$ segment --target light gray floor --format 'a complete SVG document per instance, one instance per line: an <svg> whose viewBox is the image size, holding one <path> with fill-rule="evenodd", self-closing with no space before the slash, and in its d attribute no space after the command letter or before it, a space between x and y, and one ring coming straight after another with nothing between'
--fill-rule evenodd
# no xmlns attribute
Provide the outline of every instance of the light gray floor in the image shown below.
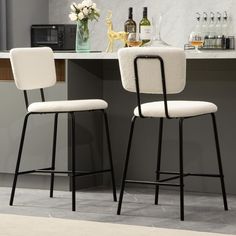
<svg viewBox="0 0 236 236"><path fill-rule="evenodd" d="M122 211L122 215L116 216L117 203L112 202L112 195L110 190L99 188L93 189L89 189L77 192L77 212L71 212L71 192L55 191L55 198L49 199L49 191L44 190L26 189L16 189L15 205L11 207L8 205L10 192L10 188L0 188L0 214L12 214L34 216L62 218L65 219L77 219L102 222L106 222L126 224L167 228L178 229L183 229L199 231L223 233L236 235L236 196L228 196L228 201L230 209L228 212L224 211L221 196L217 195L205 195L193 193L185 193L185 222L179 221L179 197L178 192L162 190L160 196L160 206L153 205L154 198L152 189L140 189L128 188L125 194Z"/></svg>

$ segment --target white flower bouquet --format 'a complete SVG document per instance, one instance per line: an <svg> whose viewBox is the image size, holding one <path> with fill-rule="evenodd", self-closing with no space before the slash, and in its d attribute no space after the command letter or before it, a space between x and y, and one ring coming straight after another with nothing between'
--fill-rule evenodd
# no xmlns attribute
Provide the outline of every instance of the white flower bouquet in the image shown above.
<svg viewBox="0 0 236 236"><path fill-rule="evenodd" d="M68 15L72 22L73 21L77 22L76 39L76 51L79 52L83 52L89 51L90 46L89 45L89 36L88 21L91 20L91 21L95 20L97 21L100 15L99 12L99 8L98 10L95 2L94 4L92 0L83 0L80 4L75 3L71 4L70 9L71 7L72 12Z"/></svg>
<svg viewBox="0 0 236 236"><path fill-rule="evenodd" d="M98 10L95 2L94 4L92 0L85 0L78 4L74 3L70 6L72 11L69 15L69 17L71 20L72 21L77 21L98 20L99 16L100 16L99 12L99 8Z"/></svg>

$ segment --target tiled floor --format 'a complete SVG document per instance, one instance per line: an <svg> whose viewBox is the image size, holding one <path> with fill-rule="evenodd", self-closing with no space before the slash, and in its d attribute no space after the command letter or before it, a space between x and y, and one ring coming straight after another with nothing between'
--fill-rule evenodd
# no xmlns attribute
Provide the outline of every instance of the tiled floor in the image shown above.
<svg viewBox="0 0 236 236"><path fill-rule="evenodd" d="M77 219L95 221L147 226L153 226L162 228L183 229L209 232L213 232L231 234L236 234L236 196L228 196L228 201L230 210L228 212L224 211L221 196L215 195L203 195L192 193L185 193L185 222L179 221L179 197L178 192L161 191L160 200L160 205L156 206L153 204L154 198L152 189L129 189L125 192L122 213L119 217L116 214L117 203L113 203L111 191L103 189L89 189L77 192L77 212L71 212L71 192L56 191L53 199L49 199L49 191L44 190L20 189L16 190L15 204L11 207L8 205L10 192L10 188L0 188L0 213L48 217L52 217L70 219Z"/></svg>

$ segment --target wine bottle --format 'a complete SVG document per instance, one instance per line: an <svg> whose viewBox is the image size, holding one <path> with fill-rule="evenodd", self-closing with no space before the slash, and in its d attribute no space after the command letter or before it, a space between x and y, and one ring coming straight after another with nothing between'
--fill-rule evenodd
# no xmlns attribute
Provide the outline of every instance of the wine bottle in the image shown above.
<svg viewBox="0 0 236 236"><path fill-rule="evenodd" d="M133 8L131 7L130 6L129 11L128 19L125 23L124 26L124 31L130 33L136 33L136 23L133 19Z"/></svg>
<svg viewBox="0 0 236 236"><path fill-rule="evenodd" d="M140 37L142 41L142 45L146 44L146 43L150 42L152 35L151 28L151 24L149 20L148 21L147 12L147 7L144 7L143 10L143 17L139 24L139 29Z"/></svg>

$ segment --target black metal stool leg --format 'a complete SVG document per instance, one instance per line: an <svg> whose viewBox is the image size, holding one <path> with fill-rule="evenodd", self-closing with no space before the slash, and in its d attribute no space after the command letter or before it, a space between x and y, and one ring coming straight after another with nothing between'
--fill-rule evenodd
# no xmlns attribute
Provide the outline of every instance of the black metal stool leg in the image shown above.
<svg viewBox="0 0 236 236"><path fill-rule="evenodd" d="M159 125L159 132L158 149L157 160L156 177L156 181L158 182L160 177L160 173L161 161L162 143L163 125L163 118L160 118ZM156 185L155 190L155 205L159 204L158 203L159 191L159 185Z"/></svg>
<svg viewBox="0 0 236 236"><path fill-rule="evenodd" d="M125 182L128 168L130 153L131 146L133 133L135 122L137 117L135 115L132 119L131 124L129 138L127 150L125 163L124 168L123 175L122 179L121 188L119 199L118 207L117 212L118 215L120 215L122 203L124 191L125 186Z"/></svg>
<svg viewBox="0 0 236 236"><path fill-rule="evenodd" d="M184 221L184 181L183 164L183 123L184 119L182 118L180 118L179 121L179 163L180 181L180 217L181 221Z"/></svg>
<svg viewBox="0 0 236 236"><path fill-rule="evenodd" d="M30 114L29 112L25 117L24 120L22 132L21 137L19 149L18 153L18 157L16 165L14 178L13 183L10 199L10 201L9 205L12 206L13 204L15 192L17 181L18 175L21 159L23 147L25 136L26 129L27 125L28 118Z"/></svg>
<svg viewBox="0 0 236 236"><path fill-rule="evenodd" d="M58 117L58 113L55 114L54 123L54 127L53 140L52 157L51 170L55 170L55 166L56 150L57 135L57 131ZM54 173L51 173L51 177L50 190L50 195L51 199L53 197L54 183Z"/></svg>
<svg viewBox="0 0 236 236"><path fill-rule="evenodd" d="M112 152L110 138L109 131L108 120L106 112L103 109L103 113L105 124L106 133L107 141L108 148L109 158L111 173L112 182L113 192L113 199L116 203L117 199L116 192L116 188L114 172L112 156Z"/></svg>
<svg viewBox="0 0 236 236"><path fill-rule="evenodd" d="M72 211L76 211L76 184L75 177L76 179L75 170L76 166L75 155L75 115L72 111L72 113L70 113L71 117L71 125L72 141Z"/></svg>
<svg viewBox="0 0 236 236"><path fill-rule="evenodd" d="M228 209L227 198L225 188L224 178L223 171L222 163L221 158L220 147L219 143L217 127L215 115L214 113L211 113L213 125L215 141L217 154L218 164L220 177L221 183L222 194L223 198L224 208L227 212Z"/></svg>

